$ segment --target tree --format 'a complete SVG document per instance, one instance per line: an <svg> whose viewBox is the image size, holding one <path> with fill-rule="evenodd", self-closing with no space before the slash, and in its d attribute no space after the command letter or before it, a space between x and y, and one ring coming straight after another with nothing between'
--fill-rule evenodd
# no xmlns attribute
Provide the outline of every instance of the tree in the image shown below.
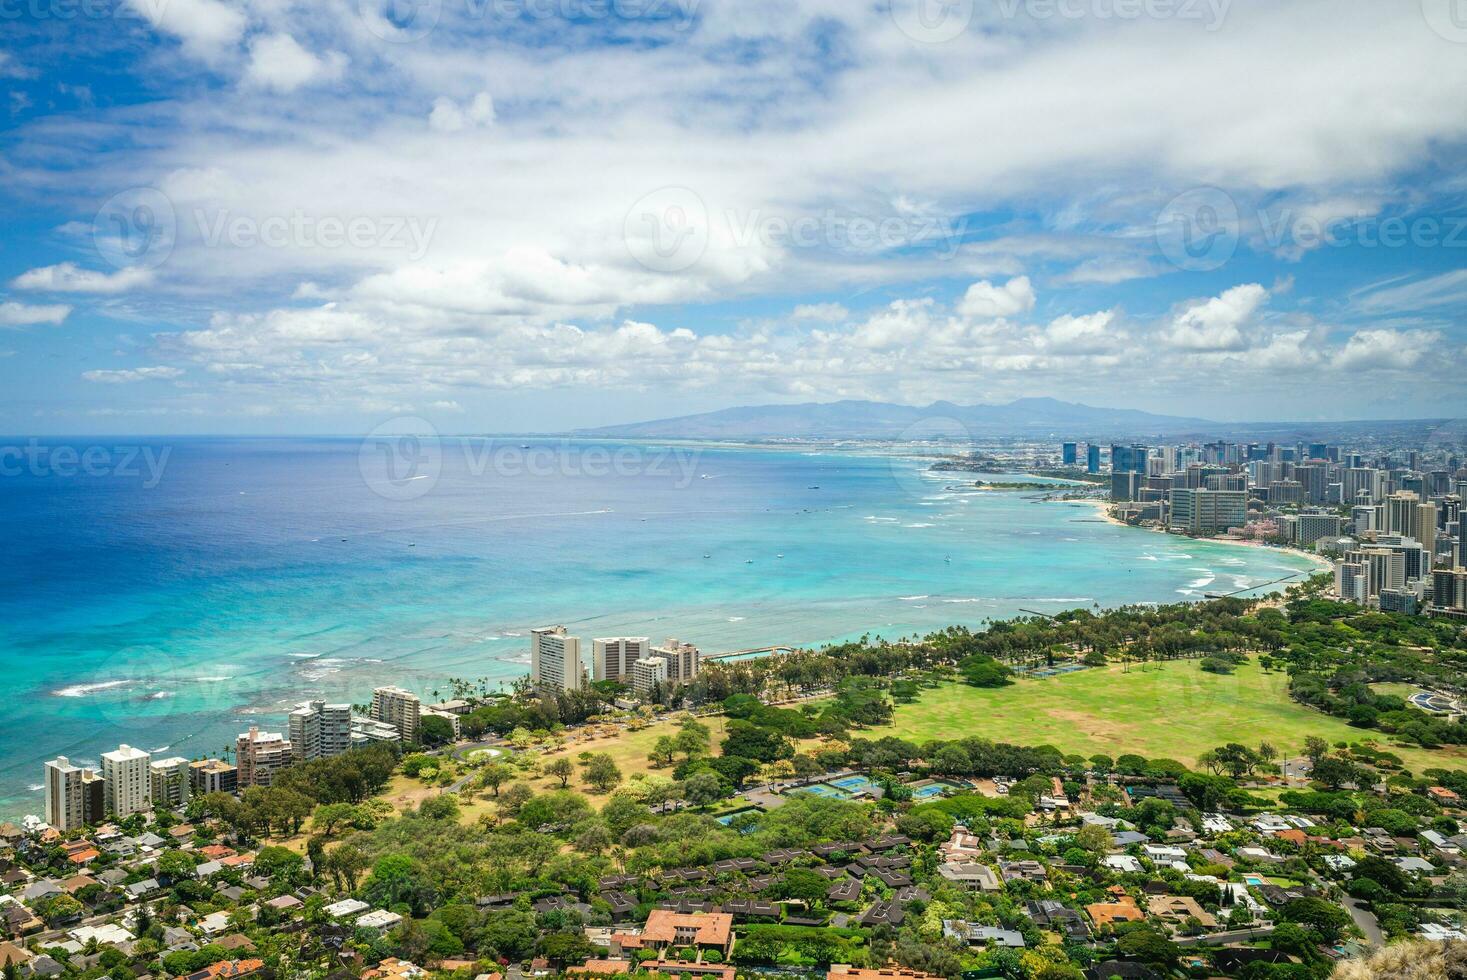
<svg viewBox="0 0 1467 980"><path fill-rule="evenodd" d="M1313 767L1329 753L1329 743L1324 739L1317 736L1307 736L1304 742L1303 753Z"/></svg>
<svg viewBox="0 0 1467 980"><path fill-rule="evenodd" d="M671 735L661 735L656 740L652 749L648 755L648 760L658 765L672 765L677 749L677 742Z"/></svg>
<svg viewBox="0 0 1467 980"><path fill-rule="evenodd" d="M706 726L695 721L690 724L685 724L674 738L674 745L677 751L684 754L685 759L690 759L707 753L710 742L710 734Z"/></svg>
<svg viewBox="0 0 1467 980"><path fill-rule="evenodd" d="M196 862L194 853L178 850L168 850L159 857L156 864L156 870L158 874L172 881L186 880L194 877Z"/></svg>
<svg viewBox="0 0 1467 980"><path fill-rule="evenodd" d="M1338 905L1318 898L1301 898L1288 902L1282 910L1282 919L1287 922L1294 922L1311 928L1317 931L1327 945L1336 941L1343 930L1351 921L1349 914Z"/></svg>
<svg viewBox="0 0 1467 980"><path fill-rule="evenodd" d="M347 890L354 891L361 875L370 865L370 859L360 848L347 841L327 854L327 869L340 888L343 882Z"/></svg>
<svg viewBox="0 0 1467 980"><path fill-rule="evenodd" d="M547 775L559 779L561 788L566 788L570 778L575 774L574 766L568 757L562 756L554 759L547 765L545 770Z"/></svg>
<svg viewBox="0 0 1467 980"><path fill-rule="evenodd" d="M582 963L596 955L596 949L582 933L552 932L541 938L538 945L541 953L554 964L562 967L572 964Z"/></svg>
<svg viewBox="0 0 1467 980"><path fill-rule="evenodd" d="M452 722L445 718L434 715L426 715L420 719L419 731L421 743L427 746L439 746L452 743L454 739L454 734Z"/></svg>
<svg viewBox="0 0 1467 980"><path fill-rule="evenodd" d="M1366 777L1363 769L1350 761L1336 756L1325 756L1316 761L1310 774L1313 778L1332 790L1337 790L1348 783L1360 784Z"/></svg>
<svg viewBox="0 0 1467 980"><path fill-rule="evenodd" d="M811 906L824 899L830 883L826 878L812 870L804 868L792 868L785 873L784 879L779 888L779 893L782 898L801 900Z"/></svg>
<svg viewBox="0 0 1467 980"><path fill-rule="evenodd" d="M517 817L521 809L534 795L533 789L523 783L513 783L503 791L499 799L499 806L507 814L512 817Z"/></svg>
<svg viewBox="0 0 1467 980"><path fill-rule="evenodd" d="M514 773L508 766L495 762L491 762L482 769L479 777L482 785L491 788L496 798L500 796L500 787L513 778Z"/></svg>
<svg viewBox="0 0 1467 980"><path fill-rule="evenodd" d="M781 733L746 722L737 720L729 723L722 746L723 755L745 758L764 763L794 756L793 746Z"/></svg>
<svg viewBox="0 0 1467 980"><path fill-rule="evenodd" d="M691 805L700 809L705 808L727 795L726 784L716 773L705 771L692 774L683 782L683 797Z"/></svg>
<svg viewBox="0 0 1467 980"><path fill-rule="evenodd" d="M622 781L622 773L612 757L606 753L595 753L588 761L585 773L585 779L587 783L599 792L604 793L608 792Z"/></svg>
<svg viewBox="0 0 1467 980"><path fill-rule="evenodd" d="M312 816L313 825L317 831L329 837L334 835L338 825L353 823L358 813L355 805L343 802L337 802L319 805Z"/></svg>

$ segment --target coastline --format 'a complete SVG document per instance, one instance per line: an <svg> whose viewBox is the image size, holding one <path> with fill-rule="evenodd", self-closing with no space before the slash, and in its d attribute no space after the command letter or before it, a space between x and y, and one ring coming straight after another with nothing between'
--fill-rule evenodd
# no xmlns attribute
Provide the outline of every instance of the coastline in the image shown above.
<svg viewBox="0 0 1467 980"><path fill-rule="evenodd" d="M1172 535L1162 529L1142 527L1129 524L1114 517L1110 512L1110 502L1097 499L1079 499L1077 500L1054 500L1045 502L1060 504L1077 504L1092 507L1101 519L1110 524L1169 537L1175 537L1190 541L1194 540L1218 544L1276 551L1300 557L1309 561L1322 571L1333 571L1334 565L1330 560L1320 555L1297 549L1276 547L1260 541L1223 537L1201 538L1188 538Z"/></svg>

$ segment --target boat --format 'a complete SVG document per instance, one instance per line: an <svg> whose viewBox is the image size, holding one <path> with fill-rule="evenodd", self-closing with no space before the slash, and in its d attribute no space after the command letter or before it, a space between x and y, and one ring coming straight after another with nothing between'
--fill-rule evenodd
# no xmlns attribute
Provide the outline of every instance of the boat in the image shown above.
<svg viewBox="0 0 1467 980"><path fill-rule="evenodd" d="M755 560L751 559L746 559L744 564L753 564Z"/></svg>
<svg viewBox="0 0 1467 980"><path fill-rule="evenodd" d="M785 558L784 554L781 553L776 555L776 558L781 559Z"/></svg>

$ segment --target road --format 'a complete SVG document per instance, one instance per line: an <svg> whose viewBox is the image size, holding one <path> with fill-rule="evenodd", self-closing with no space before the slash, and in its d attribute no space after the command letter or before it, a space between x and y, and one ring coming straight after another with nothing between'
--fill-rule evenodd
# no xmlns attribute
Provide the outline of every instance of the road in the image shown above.
<svg viewBox="0 0 1467 980"><path fill-rule="evenodd" d="M1367 944L1373 947L1379 947L1385 945L1385 936L1381 929L1375 916L1356 899L1346 896L1342 900L1344 906L1354 922L1361 930L1365 937Z"/></svg>

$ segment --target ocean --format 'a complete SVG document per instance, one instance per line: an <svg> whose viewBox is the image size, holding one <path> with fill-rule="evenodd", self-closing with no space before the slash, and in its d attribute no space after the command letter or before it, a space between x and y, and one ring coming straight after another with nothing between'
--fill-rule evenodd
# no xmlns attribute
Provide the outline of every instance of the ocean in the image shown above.
<svg viewBox="0 0 1467 980"><path fill-rule="evenodd" d="M421 441L392 439L196 439L26 443L0 467L0 517L7 560L0 562L0 658L13 702L0 717L0 816L40 813L42 761L63 754L86 766L120 743L186 758L218 753L249 725L282 731L289 706L312 697L363 703L380 683L403 685L430 699L449 696L449 677L505 682L528 671L527 630L562 623L581 636L679 637L714 653L773 645L816 645L871 633L893 638L1020 613L1186 599L1262 584L1311 567L1306 559L1283 552L1183 540L1105 523L1089 505L1040 502L1031 493L963 491L971 475L930 471L930 460L866 451L607 444L536 439Z"/></svg>

